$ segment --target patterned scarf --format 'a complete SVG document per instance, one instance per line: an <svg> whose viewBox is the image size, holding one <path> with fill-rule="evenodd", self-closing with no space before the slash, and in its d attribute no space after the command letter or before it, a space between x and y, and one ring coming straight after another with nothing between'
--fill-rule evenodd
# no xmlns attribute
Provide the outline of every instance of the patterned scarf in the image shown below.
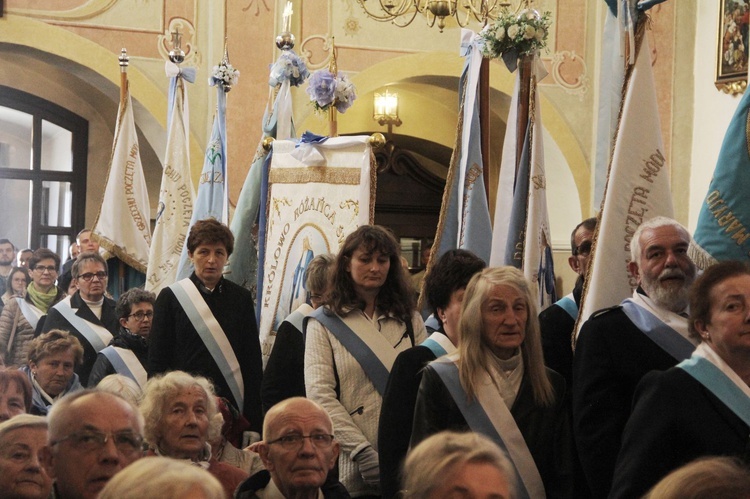
<svg viewBox="0 0 750 499"><path fill-rule="evenodd" d="M28 285L27 290L28 295L32 302L37 308L46 313L56 298L58 293L58 288L53 285L47 293L37 290L33 282Z"/></svg>

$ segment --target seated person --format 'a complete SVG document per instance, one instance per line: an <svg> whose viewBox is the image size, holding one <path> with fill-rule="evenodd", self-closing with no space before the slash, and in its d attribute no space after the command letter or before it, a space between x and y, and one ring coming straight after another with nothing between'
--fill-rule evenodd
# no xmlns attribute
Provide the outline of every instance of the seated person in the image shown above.
<svg viewBox="0 0 750 499"><path fill-rule="evenodd" d="M256 446L267 470L258 472L241 484L234 496L239 499L268 498L318 498L322 496L327 499L350 498L349 494L341 483L326 478L335 465L341 448L333 435L333 423L327 412L317 403L301 397L293 397L280 402L268 411L264 420L263 433L265 439Z"/></svg>
<svg viewBox="0 0 750 499"><path fill-rule="evenodd" d="M52 480L41 466L41 452L47 441L47 422L45 418L37 416L23 414L0 424L0 499L47 499L50 495Z"/></svg>
<svg viewBox="0 0 750 499"><path fill-rule="evenodd" d="M30 382L23 372L11 367L0 368L0 423L9 420L15 416L29 412L32 401L32 390Z"/></svg>
<svg viewBox="0 0 750 499"><path fill-rule="evenodd" d="M710 457L696 460L672 472L655 485L642 499L697 499L710 498L733 499L747 499L750 488L750 470L747 465L735 458L725 457Z"/></svg>

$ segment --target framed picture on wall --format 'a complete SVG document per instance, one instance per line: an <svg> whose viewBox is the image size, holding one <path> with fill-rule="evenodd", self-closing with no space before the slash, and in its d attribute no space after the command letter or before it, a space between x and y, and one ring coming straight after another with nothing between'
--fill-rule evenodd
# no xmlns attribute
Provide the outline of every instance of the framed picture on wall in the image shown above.
<svg viewBox="0 0 750 499"><path fill-rule="evenodd" d="M747 85L749 44L748 34L750 27L750 5L744 0L719 0L719 9L717 51L717 64L716 87L726 93L736 94L744 92Z"/></svg>

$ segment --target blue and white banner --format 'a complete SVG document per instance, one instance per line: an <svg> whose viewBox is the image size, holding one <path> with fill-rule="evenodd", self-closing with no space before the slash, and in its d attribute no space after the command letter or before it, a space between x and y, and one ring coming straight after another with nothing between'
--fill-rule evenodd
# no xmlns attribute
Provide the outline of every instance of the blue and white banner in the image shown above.
<svg viewBox="0 0 750 499"><path fill-rule="evenodd" d="M176 281L180 256L189 230L195 196L190 169L188 133L189 129L185 72L179 72L176 76L171 76L170 96L174 96L174 101L170 102L167 143L156 221L149 254L146 284L146 289L158 294L160 290ZM174 65L167 62L168 74Z"/></svg>
<svg viewBox="0 0 750 499"><path fill-rule="evenodd" d="M265 361L270 354L277 328L285 318L307 300L307 291L303 285L303 276L312 257L322 253L337 253L347 235L361 225L372 223L374 216L375 171L371 163L371 149L366 136L328 138L324 142L306 143L289 140L276 140L273 144L272 162L268 174L268 189L265 222L265 235L262 283L258 290L258 309L260 313L260 335L262 352Z"/></svg>

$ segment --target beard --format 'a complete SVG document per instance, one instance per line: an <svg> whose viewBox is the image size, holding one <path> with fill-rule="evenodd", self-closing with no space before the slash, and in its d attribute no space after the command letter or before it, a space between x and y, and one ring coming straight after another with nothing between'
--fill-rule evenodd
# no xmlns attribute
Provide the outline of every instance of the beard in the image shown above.
<svg viewBox="0 0 750 499"><path fill-rule="evenodd" d="M678 268L665 268L658 276L654 277L643 273L641 285L649 297L660 306L673 312L678 313L684 310L687 306L689 302L689 290L695 278L695 267L691 267L687 273ZM681 279L681 281L677 280L672 279Z"/></svg>
<svg viewBox="0 0 750 499"><path fill-rule="evenodd" d="M11 258L7 260L3 259L0 259L0 266L12 266L16 258L12 257Z"/></svg>

